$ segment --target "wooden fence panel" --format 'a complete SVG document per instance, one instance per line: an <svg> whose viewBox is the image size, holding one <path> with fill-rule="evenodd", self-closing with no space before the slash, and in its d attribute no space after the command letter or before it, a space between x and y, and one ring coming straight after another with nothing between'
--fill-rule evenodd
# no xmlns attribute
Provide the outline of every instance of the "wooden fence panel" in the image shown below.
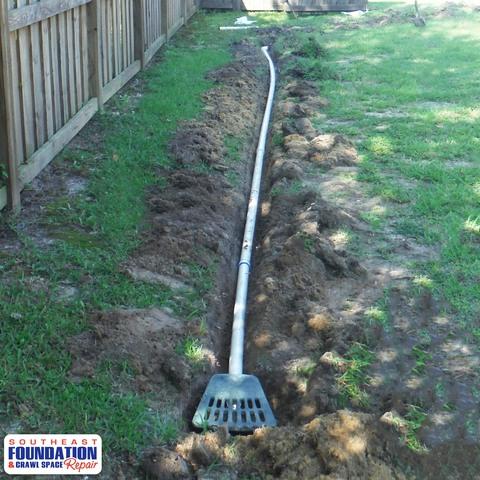
<svg viewBox="0 0 480 480"><path fill-rule="evenodd" d="M135 46L134 25L133 4L134 0L97 0L100 6L99 11L102 34L100 37L100 50L102 58L102 78L104 90L103 94L105 102L114 94L140 70L140 61L134 58ZM137 3L141 0L135 0Z"/></svg>
<svg viewBox="0 0 480 480"><path fill-rule="evenodd" d="M8 26L9 7L7 3L0 3L0 159L1 173L0 180L3 180L3 173L8 174L6 187L0 189L0 204L8 204L13 211L18 211L20 207L20 192L18 176L18 162L15 141L15 130L13 87L13 75L10 66L11 59L10 40L10 36Z"/></svg>
<svg viewBox="0 0 480 480"><path fill-rule="evenodd" d="M168 33L169 37L173 35L181 26L183 22L183 8L184 0L167 0L169 5L168 6Z"/></svg>
<svg viewBox="0 0 480 480"><path fill-rule="evenodd" d="M18 155L24 163L73 117L77 114L88 100L88 88L85 81L89 74L86 44L82 51L81 39L85 39L87 32L86 10L83 5L11 32L12 70L15 78L14 95ZM39 0L17 0L18 7L32 5Z"/></svg>
<svg viewBox="0 0 480 480"><path fill-rule="evenodd" d="M197 9L197 1L199 0L186 0L187 4L187 20L191 18L195 13Z"/></svg>
<svg viewBox="0 0 480 480"><path fill-rule="evenodd" d="M9 167L9 178L14 182L0 189L0 209L13 200L23 186L34 178L68 143L113 94L129 81L153 56L160 47L197 9L195 0L0 0L0 38L2 46L0 53L0 131L3 135L0 147L0 161ZM2 94L8 102L2 102ZM18 182L14 177L18 170Z"/></svg>
<svg viewBox="0 0 480 480"><path fill-rule="evenodd" d="M145 35L144 39L145 63L148 63L161 46L166 42L168 35L168 26L165 25L164 17L167 4L166 0L145 0L144 17L144 25Z"/></svg>

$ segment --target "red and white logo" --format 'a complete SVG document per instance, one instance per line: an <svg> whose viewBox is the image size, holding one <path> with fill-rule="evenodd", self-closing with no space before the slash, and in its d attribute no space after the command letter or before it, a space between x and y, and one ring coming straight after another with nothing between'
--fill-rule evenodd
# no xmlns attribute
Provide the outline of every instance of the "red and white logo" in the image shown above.
<svg viewBox="0 0 480 480"><path fill-rule="evenodd" d="M5 436L4 443L4 472L11 475L95 475L100 473L102 469L102 438L97 435L51 435L14 434Z"/></svg>

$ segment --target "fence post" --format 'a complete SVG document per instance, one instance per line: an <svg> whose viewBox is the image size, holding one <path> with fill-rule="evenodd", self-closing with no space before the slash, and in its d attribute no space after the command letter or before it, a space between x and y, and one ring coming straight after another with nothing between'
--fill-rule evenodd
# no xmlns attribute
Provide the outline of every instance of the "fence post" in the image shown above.
<svg viewBox="0 0 480 480"><path fill-rule="evenodd" d="M135 57L136 60L140 60L142 70L145 66L145 4L145 0L136 0L134 3L134 23L133 21L134 33Z"/></svg>
<svg viewBox="0 0 480 480"><path fill-rule="evenodd" d="M104 103L103 96L103 83L102 79L103 73L101 45L101 41L100 37L101 31L100 6L100 2L105 0L93 0L87 4L88 27L89 55L89 69L90 73L89 80L89 86L92 96L96 97L98 101L98 106L99 110L103 110Z"/></svg>
<svg viewBox="0 0 480 480"><path fill-rule="evenodd" d="M7 197L8 207L15 212L19 210L21 205L20 200L20 190L18 170L18 160L16 155L13 110L11 66L10 35L8 20L8 9L7 0L0 0L0 106L0 162L4 163L7 167L8 180L7 183Z"/></svg>
<svg viewBox="0 0 480 480"><path fill-rule="evenodd" d="M164 32L165 36L165 41L168 42L169 38L169 27L168 23L169 7L169 0L161 0L161 29L163 34Z"/></svg>

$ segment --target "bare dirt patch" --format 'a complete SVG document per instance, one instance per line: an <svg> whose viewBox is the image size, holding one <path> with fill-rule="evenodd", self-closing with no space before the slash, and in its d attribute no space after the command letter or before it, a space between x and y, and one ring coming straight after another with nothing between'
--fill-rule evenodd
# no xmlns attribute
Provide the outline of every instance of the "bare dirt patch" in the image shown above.
<svg viewBox="0 0 480 480"><path fill-rule="evenodd" d="M134 378L136 385L136 390L143 392L151 392L163 387L167 384L174 385L180 390L189 385L190 369L184 358L175 352L175 346L185 334L186 328L184 322L159 309L142 310L129 310L125 309L102 313L98 313L92 320L93 329L76 336L70 343L70 348L73 360L70 372L71 378L80 380L85 377L93 377L99 366L105 360L119 359L128 360L135 373Z"/></svg>

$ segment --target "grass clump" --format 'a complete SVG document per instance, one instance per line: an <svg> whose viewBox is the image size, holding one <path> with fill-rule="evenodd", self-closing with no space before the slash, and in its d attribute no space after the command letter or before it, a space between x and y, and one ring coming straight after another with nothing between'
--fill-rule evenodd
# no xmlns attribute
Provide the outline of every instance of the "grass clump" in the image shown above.
<svg viewBox="0 0 480 480"><path fill-rule="evenodd" d="M158 412L153 416L153 420L151 424L152 435L155 440L163 444L171 444L175 442L178 437L181 430L182 426L181 422L171 414L167 412L162 413Z"/></svg>
<svg viewBox="0 0 480 480"><path fill-rule="evenodd" d="M464 227L465 231L480 237L480 218L479 216L475 217L469 216L467 220L465 222Z"/></svg>
<svg viewBox="0 0 480 480"><path fill-rule="evenodd" d="M412 372L418 375L421 375L425 373L427 363L431 358L431 356L425 349L422 345L418 345L413 347L412 351L415 361L415 365Z"/></svg>
<svg viewBox="0 0 480 480"><path fill-rule="evenodd" d="M418 438L417 433L425 421L428 415L422 408L421 406L413 405L409 405L405 417L405 427L406 425L405 441L408 448L417 453L422 453L428 450L421 442Z"/></svg>
<svg viewBox="0 0 480 480"><path fill-rule="evenodd" d="M177 346L176 351L179 354L183 355L192 366L200 366L204 362L205 358L205 352L203 346L198 338L191 337L187 337L184 341Z"/></svg>
<svg viewBox="0 0 480 480"><path fill-rule="evenodd" d="M367 407L369 403L369 397L364 389L368 382L367 370L374 360L375 356L366 346L360 343L354 343L345 356L345 370L338 380L338 384L340 395L340 402L344 407L349 401L362 407Z"/></svg>
<svg viewBox="0 0 480 480"><path fill-rule="evenodd" d="M408 448L416 453L424 453L428 451L418 438L418 432L424 423L428 415L420 405L408 405L405 415L403 417L392 412L390 421L395 428L400 432L403 437L405 444Z"/></svg>
<svg viewBox="0 0 480 480"><path fill-rule="evenodd" d="M296 368L296 372L297 376L303 379L307 380L310 378L314 371L317 365L314 361L310 360L309 360L304 363Z"/></svg>
<svg viewBox="0 0 480 480"><path fill-rule="evenodd" d="M327 57L328 53L327 49L313 36L309 36L308 38L301 43L295 53L297 55L311 59L323 58Z"/></svg>
<svg viewBox="0 0 480 480"><path fill-rule="evenodd" d="M306 252L312 254L316 253L315 252L315 237L307 233L302 231L301 233L300 231L300 236L303 243L303 247Z"/></svg>
<svg viewBox="0 0 480 480"><path fill-rule="evenodd" d="M296 77L300 77L312 81L321 81L331 79L335 79L336 77L335 71L321 59L316 58L312 59L303 57L299 57L292 63L288 69L288 74Z"/></svg>

